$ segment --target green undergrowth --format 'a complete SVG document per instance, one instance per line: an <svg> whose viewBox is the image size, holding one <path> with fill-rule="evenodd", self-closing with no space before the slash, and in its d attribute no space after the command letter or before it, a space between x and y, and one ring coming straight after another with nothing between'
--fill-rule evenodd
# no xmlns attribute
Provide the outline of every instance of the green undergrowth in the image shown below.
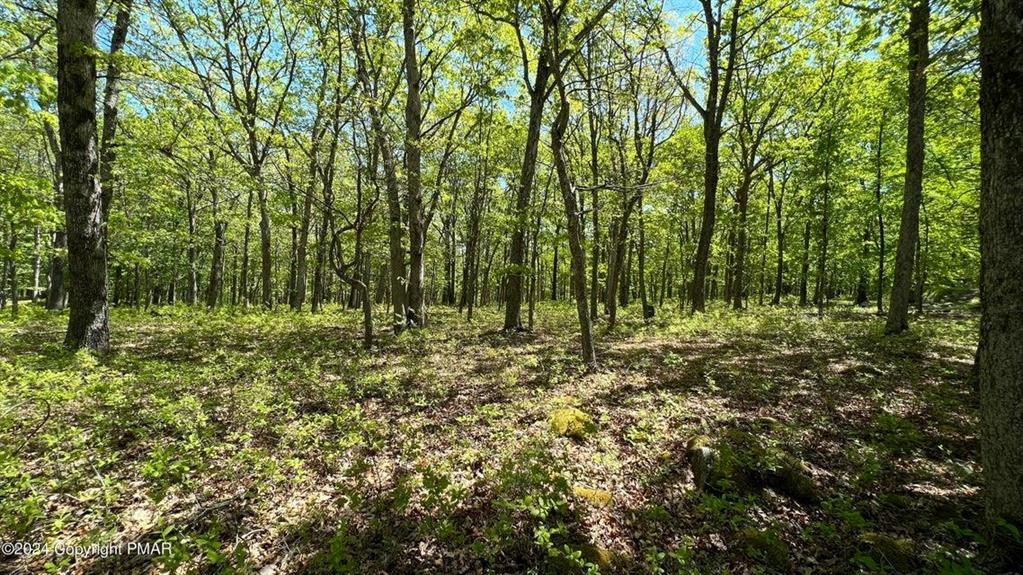
<svg viewBox="0 0 1023 575"><path fill-rule="evenodd" d="M980 520L975 403L968 381L977 321L969 312L924 315L906 337L885 338L880 317L841 305L821 320L807 309L773 308L737 313L715 307L696 318L663 311L648 325L629 306L616 329L597 323L600 370L586 375L576 357L572 306L541 304L533 332L501 335L498 311L486 307L471 325L449 309L433 309L430 327L395 338L382 332L373 351L361 349L358 313L333 308L322 314L225 310L212 313L180 307L112 310L112 353L102 358L61 348L64 317L24 305L20 320L0 320L0 540L85 543L167 542L170 551L155 557L2 557L0 569L30 572L171 572L274 573L341 572L726 573L997 572ZM721 480L706 490L695 489L685 443L696 434L716 446L751 436L759 447L733 456L765 478L792 462L819 491L799 498L770 480L755 490Z"/></svg>

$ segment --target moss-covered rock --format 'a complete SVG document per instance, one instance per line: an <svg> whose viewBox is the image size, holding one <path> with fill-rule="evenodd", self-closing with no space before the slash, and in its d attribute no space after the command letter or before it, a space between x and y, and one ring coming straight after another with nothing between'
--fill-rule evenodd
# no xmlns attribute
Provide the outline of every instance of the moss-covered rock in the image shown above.
<svg viewBox="0 0 1023 575"><path fill-rule="evenodd" d="M590 503L597 507L605 507L610 504L613 499L613 495L610 491L599 489L594 489L577 485L572 488L573 495Z"/></svg>
<svg viewBox="0 0 1023 575"><path fill-rule="evenodd" d="M770 529L762 530L750 528L742 531L741 536L745 553L751 557L778 571L790 571L790 551L786 542L780 538L774 530Z"/></svg>
<svg viewBox="0 0 1023 575"><path fill-rule="evenodd" d="M908 538L898 538L882 533L868 532L861 535L861 543L867 547L867 552L878 564L902 573L914 570L917 566L915 546L912 540Z"/></svg>
<svg viewBox="0 0 1023 575"><path fill-rule="evenodd" d="M694 450L700 447L712 447L712 441L707 435L696 435L689 439L686 444L687 455Z"/></svg>
<svg viewBox="0 0 1023 575"><path fill-rule="evenodd" d="M716 444L706 435L697 435L687 441L686 457L697 489L704 490L710 488L721 490L725 483L733 484L737 482L735 460L732 450L727 443L723 442Z"/></svg>
<svg viewBox="0 0 1023 575"><path fill-rule="evenodd" d="M583 439L586 435L594 430L595 426L592 419L588 414L577 408L570 407L553 410L550 415L550 421L552 429L558 436L570 437L578 439Z"/></svg>
<svg viewBox="0 0 1023 575"><path fill-rule="evenodd" d="M718 451L712 448L704 446L699 446L687 452L687 456L696 487L700 490L704 489L709 485L715 484L721 476L720 461L720 456Z"/></svg>
<svg viewBox="0 0 1023 575"><path fill-rule="evenodd" d="M803 503L816 504L820 502L820 497L817 485L807 465L801 460L787 452L776 448L770 455L769 465L764 475L767 485L779 492Z"/></svg>
<svg viewBox="0 0 1023 575"><path fill-rule="evenodd" d="M772 445L765 439L755 434L740 430L730 430L725 437L725 442L734 455L736 470L730 474L735 477L742 477L761 487L769 487L780 493L800 502L810 504L816 504L821 500L818 487L808 466L801 460L782 448Z"/></svg>
<svg viewBox="0 0 1023 575"><path fill-rule="evenodd" d="M582 553L585 560L598 566L603 572L611 569L615 563L616 557L615 553L609 549L595 545L587 544L582 547Z"/></svg>
<svg viewBox="0 0 1023 575"><path fill-rule="evenodd" d="M757 418L755 421L756 426L760 429L766 432L779 432L784 431L785 426L781 421L774 417L770 416L763 416Z"/></svg>

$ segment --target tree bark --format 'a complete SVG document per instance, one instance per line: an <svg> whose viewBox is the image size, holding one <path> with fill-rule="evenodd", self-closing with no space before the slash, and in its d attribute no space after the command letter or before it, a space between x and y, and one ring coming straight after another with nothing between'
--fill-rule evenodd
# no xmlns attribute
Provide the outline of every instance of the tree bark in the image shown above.
<svg viewBox="0 0 1023 575"><path fill-rule="evenodd" d="M597 363L592 334L592 329L586 293L586 261L583 245L582 229L580 218L578 197L568 172L568 163L564 149L564 139L568 126L570 106L560 66L556 62L553 66L560 100L559 110L551 132L551 146L560 189L564 204L571 257L572 284L580 328L583 361L589 371L597 369ZM551 10L547 10L547 19L553 21L553 35L557 37L559 16L554 16ZM551 54L559 53L556 41Z"/></svg>
<svg viewBox="0 0 1023 575"><path fill-rule="evenodd" d="M100 352L109 349L108 308L106 278L107 272L103 194L100 184L96 123L96 71L94 29L96 21L96 0L61 0L58 4L57 30L58 66L58 110L60 133L63 188L65 199L66 225L71 281L69 302L71 310L64 344L71 349L87 348Z"/></svg>
<svg viewBox="0 0 1023 575"><path fill-rule="evenodd" d="M772 300L772 305L780 305L783 288L785 237L783 222L783 208L785 185L784 179L781 188L774 198L775 218L776 246L777 254L775 277L775 288Z"/></svg>
<svg viewBox="0 0 1023 575"><path fill-rule="evenodd" d="M733 310L743 310L744 287L746 282L745 274L748 228L748 210L749 194L752 183L752 174L745 173L737 191L738 219L738 229L735 256L735 267L733 281Z"/></svg>
<svg viewBox="0 0 1023 575"><path fill-rule="evenodd" d="M388 272L392 313L392 328L395 334L400 334L407 322L406 304L407 302L404 251L402 244L402 225L400 193L394 157L383 123L383 115L377 102L377 94L370 77L365 56L362 49L363 25L357 22L353 30L353 45L357 47L355 53L358 75L365 96L367 100L375 142L383 164L388 210L389 268Z"/></svg>
<svg viewBox="0 0 1023 575"><path fill-rule="evenodd" d="M504 325L504 330L516 330L521 328L520 314L523 291L523 269L525 261L525 218L532 196L543 113L551 71L546 58L540 58L536 68L533 84L530 94L530 103L527 135L524 156L520 173L513 215L515 220L510 247L508 271L505 276L505 289L506 299ZM542 46L541 53L546 52L548 47Z"/></svg>
<svg viewBox="0 0 1023 575"><path fill-rule="evenodd" d="M730 24L727 59L724 66L725 78L720 78L722 30L719 7L715 18L715 10L711 0L700 0L704 10L705 23L708 29L707 43L708 51L708 74L705 104L702 110L705 151L704 182L704 198L701 229L694 264L694 277L691 296L691 312L704 312L706 297L705 288L707 268L709 261L716 217L716 195L720 172L719 150L721 135L721 128L734 68L738 41L736 35L742 0L736 0L732 8ZM687 89L687 96L692 99Z"/></svg>
<svg viewBox="0 0 1023 575"><path fill-rule="evenodd" d="M250 303L249 280L249 268L250 256L249 258L251 235L251 221L253 197L254 193L250 187L247 197L245 224L243 236L242 257L239 285L239 290L241 294L241 300L246 308Z"/></svg>
<svg viewBox="0 0 1023 575"><path fill-rule="evenodd" d="M58 311L64 308L66 297L64 285L65 281L65 253L67 246L65 227L59 226L53 231L52 242L52 253L50 261L45 308L49 310ZM47 119L43 123L47 141L54 159L53 172L54 203L59 211L64 211L64 200L60 145L52 125Z"/></svg>
<svg viewBox="0 0 1023 575"><path fill-rule="evenodd" d="M133 0L121 0L111 37L103 102L103 124L100 159L100 178L103 201L103 221L107 222L114 189L113 166L116 160L116 132L118 124L118 109L120 97L121 69L119 58L125 44L133 7Z"/></svg>
<svg viewBox="0 0 1023 575"><path fill-rule="evenodd" d="M196 224L197 216L196 199L192 192L191 182L186 180L184 184L186 200L186 207L188 223L188 233L186 253L188 262L188 286L185 298L186 303L191 306L195 304L198 296L198 277L197 262L196 237Z"/></svg>
<svg viewBox="0 0 1023 575"><path fill-rule="evenodd" d="M219 193L216 185L211 187L212 215L214 226L214 237L209 280L206 297L206 304L209 309L214 309L217 305L223 282L224 268L224 254L226 239L227 221L220 218Z"/></svg>
<svg viewBox="0 0 1023 575"><path fill-rule="evenodd" d="M1023 377L1023 323L1020 319L1020 303L1023 299L1023 228L1023 163L1019 160L1023 146L1023 46L1019 34L1023 26L1023 5L1016 0L983 0L980 33L981 75L980 101L981 119L981 206L980 210L981 278L981 328L978 354L980 394L981 459L984 471L987 513L992 523L1001 518L1018 526L1023 525Z"/></svg>
<svg viewBox="0 0 1023 575"><path fill-rule="evenodd" d="M405 165L407 185L407 206L409 225L409 242L410 252L407 291L408 307L406 312L409 325L422 326L426 320L423 289L424 273L424 247L426 235L422 190L421 159L421 81L416 49L417 37L414 20L416 0L402 0L402 14L404 45L404 62L407 91L405 110L406 136L405 141Z"/></svg>
<svg viewBox="0 0 1023 575"><path fill-rule="evenodd" d="M885 331L890 334L900 333L908 329L908 311L913 284L914 253L919 237L919 213L922 196L924 153L924 131L927 82L926 73L929 57L928 47L930 8L929 0L914 0L911 10L908 32L909 52L909 99L906 153L906 171L899 239L897 247L893 285Z"/></svg>
<svg viewBox="0 0 1023 575"><path fill-rule="evenodd" d="M14 221L10 222L10 237L8 243L8 253L6 269L9 283L11 304L11 314L12 318L17 319L19 310L18 289L16 263L17 235L17 229Z"/></svg>
<svg viewBox="0 0 1023 575"><path fill-rule="evenodd" d="M809 220L804 222L803 237L803 247L801 271L800 278L799 301L799 306L806 306L808 303L808 286L809 258L811 231L811 228Z"/></svg>
<svg viewBox="0 0 1023 575"><path fill-rule="evenodd" d="M309 161L308 172L309 178L304 195L295 255L296 263L295 267L294 286L289 304L291 309L295 311L300 311L305 302L308 282L308 244L312 215L312 205L317 183L319 178L319 149L323 134L323 104L325 88L327 83L327 68L323 67L318 93L317 108L310 136Z"/></svg>
<svg viewBox="0 0 1023 575"><path fill-rule="evenodd" d="M261 265L261 301L264 308L269 310L273 308L273 303L272 244L268 191L262 177L261 168L257 166L252 174L254 180L257 184L257 194L260 217L259 227L260 231Z"/></svg>
<svg viewBox="0 0 1023 575"><path fill-rule="evenodd" d="M885 281L885 271L886 243L884 217L882 199L883 171L883 143L884 131L887 120L887 114L883 114L878 129L875 154L875 198L878 228L878 265L877 314L884 314L883 300Z"/></svg>

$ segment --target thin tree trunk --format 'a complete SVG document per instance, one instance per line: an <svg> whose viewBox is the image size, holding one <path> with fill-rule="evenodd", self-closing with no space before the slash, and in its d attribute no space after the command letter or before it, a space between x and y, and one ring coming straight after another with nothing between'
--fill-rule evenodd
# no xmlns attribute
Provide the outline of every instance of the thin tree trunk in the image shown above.
<svg viewBox="0 0 1023 575"><path fill-rule="evenodd" d="M8 243L7 271L7 275L9 282L11 305L11 312L12 318L17 319L19 310L19 304L16 262L17 236L17 229L13 220L10 225L10 237Z"/></svg>
<svg viewBox="0 0 1023 575"><path fill-rule="evenodd" d="M803 238L803 247L799 295L799 306L805 306L808 304L808 286L809 258L811 231L811 228L809 220L804 221Z"/></svg>
<svg viewBox="0 0 1023 575"><path fill-rule="evenodd" d="M883 302L884 288L886 282L885 273L886 243L884 217L882 200L883 162L883 141L884 131L887 119L887 113L882 116L878 131L875 161L876 172L875 177L875 197L878 227L878 245L879 249L878 260L877 314L884 314Z"/></svg>
<svg viewBox="0 0 1023 575"><path fill-rule="evenodd" d="M65 254L67 246L65 228L59 224L53 232L51 245L52 251L48 273L47 291L45 306L47 310L59 311L64 308L66 297L66 292L64 288L65 264ZM52 174L54 194L54 204L58 211L64 212L64 201L61 152L59 143L50 120L44 120L43 124L47 142L53 156Z"/></svg>
<svg viewBox="0 0 1023 575"><path fill-rule="evenodd" d="M870 231L870 226L868 222L864 227L861 250L862 254L862 258L858 265L859 269L855 297L854 303L858 306L865 306L869 303L868 284L868 269L870 252L869 247L869 243L871 238Z"/></svg>
<svg viewBox="0 0 1023 575"><path fill-rule="evenodd" d="M570 179L563 141L568 126L570 107L562 74L558 66L554 66L560 102L559 111L551 131L551 146L560 189L564 204L571 257L572 283L580 327L582 354L583 361L589 371L597 369L597 362L593 341L591 324L586 293L586 261L583 245L583 235L579 211L579 203L576 191ZM554 52L558 52L556 44Z"/></svg>
<svg viewBox="0 0 1023 575"><path fill-rule="evenodd" d="M260 231L261 263L261 301L264 309L272 309L274 302L273 296L272 265L273 261L272 254L272 243L268 191L261 175L261 170L258 166L253 176L258 188L257 194L260 217L259 227Z"/></svg>
<svg viewBox="0 0 1023 575"><path fill-rule="evenodd" d="M251 221L253 197L253 190L249 188L247 197L245 226L243 235L242 258L239 285L239 289L244 307L248 307L250 303L249 284L249 258L251 235Z"/></svg>
<svg viewBox="0 0 1023 575"><path fill-rule="evenodd" d="M212 216L214 227L214 237L209 280L206 297L206 304L209 309L214 309L217 305L222 288L224 272L224 254L226 238L227 221L220 218L219 192L215 184L211 189L211 200Z"/></svg>
<svg viewBox="0 0 1023 575"><path fill-rule="evenodd" d="M406 135L405 142L405 167L407 183L407 198L409 229L409 272L407 288L408 319L409 325L420 326L425 325L426 317L423 289L424 273L424 251L426 235L421 176L421 124L422 120L420 74L416 48L417 37L414 20L416 5L415 0L402 0L402 15L404 46L404 62L407 91L405 110Z"/></svg>
<svg viewBox="0 0 1023 575"><path fill-rule="evenodd" d="M745 274L745 268L747 248L748 226L748 204L750 188L752 183L752 174L745 173L737 191L738 223L737 243L735 254L735 269L733 279L733 310L743 310L743 299L746 281Z"/></svg>
<svg viewBox="0 0 1023 575"><path fill-rule="evenodd" d="M646 249L645 222L642 209L643 201L641 196L639 203L640 207L638 216L639 230L638 253L638 267L639 287L642 312L644 320L648 320L653 317L653 307L649 302L649 296L647 291L646 272Z"/></svg>
<svg viewBox="0 0 1023 575"><path fill-rule="evenodd" d="M597 111L594 104L592 80L593 75L592 40L588 40L585 60L586 64L586 74L585 78L587 105L587 124L589 136L589 168L590 172L592 223L593 236L591 242L590 293L590 313L591 321L596 322L598 317L599 267L600 238L599 201L598 126L598 120Z"/></svg>
<svg viewBox="0 0 1023 575"><path fill-rule="evenodd" d="M784 277L783 279L784 268L785 236L783 222L784 180L782 186L774 200L775 212L776 252L775 290L772 300L772 305L780 305L783 289Z"/></svg>
<svg viewBox="0 0 1023 575"><path fill-rule="evenodd" d="M41 234L40 227L36 225L33 231L33 272L32 295L31 300L34 305L38 301L40 294L41 257L40 253L41 247Z"/></svg>
<svg viewBox="0 0 1023 575"><path fill-rule="evenodd" d="M185 185L186 207L188 222L188 230L187 247L186 251L188 263L188 286L185 298L187 304L191 306L195 304L198 296L198 286L196 240L196 199L192 193L191 182L186 180Z"/></svg>
<svg viewBox="0 0 1023 575"><path fill-rule="evenodd" d="M522 277L525 260L525 226L524 217L532 199L537 157L544 109L551 70L545 58L540 58L535 72L531 94L527 135L523 160L519 178L513 215L516 223L513 229L510 247L508 271L505 275L505 307L504 330L514 330L522 328L520 314L523 291ZM540 51L546 51L546 45Z"/></svg>
<svg viewBox="0 0 1023 575"><path fill-rule="evenodd" d="M771 207L774 191L773 172L768 172L768 181L767 196L765 200L765 210L764 229L763 236L759 278L760 280L758 305L763 306L765 302L766 290L767 258L770 230Z"/></svg>
<svg viewBox="0 0 1023 575"><path fill-rule="evenodd" d="M121 0L111 37L105 84L103 106L103 126L100 157L100 179L102 191L103 222L107 222L114 189L113 166L116 160L116 132L118 124L118 109L120 97L121 71L119 56L125 44L130 23L134 0Z"/></svg>
<svg viewBox="0 0 1023 575"><path fill-rule="evenodd" d="M827 175L823 191L822 230L819 260L818 261L818 277L815 301L817 305L817 315L822 318L828 297L827 257L829 244L830 218L830 176ZM825 167L826 175L830 168Z"/></svg>
<svg viewBox="0 0 1023 575"><path fill-rule="evenodd" d="M929 57L928 43L930 10L929 0L914 0L911 10L908 33L909 43L909 102L907 131L905 184L899 238L897 247L893 286L885 331L891 334L901 333L908 328L908 311L913 284L914 253L919 237L919 212L922 195L924 152L924 131L927 82L926 73Z"/></svg>

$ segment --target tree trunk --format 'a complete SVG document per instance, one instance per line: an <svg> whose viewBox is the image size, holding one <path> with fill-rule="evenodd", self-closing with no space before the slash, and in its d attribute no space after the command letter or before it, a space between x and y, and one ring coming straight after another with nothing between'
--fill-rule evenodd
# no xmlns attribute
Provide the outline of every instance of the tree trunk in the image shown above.
<svg viewBox="0 0 1023 575"><path fill-rule="evenodd" d="M247 197L245 224L243 236L242 254L242 258L239 283L239 289L242 303L246 308L250 304L249 289L249 258L251 235L251 221L253 197L253 192L250 187Z"/></svg>
<svg viewBox="0 0 1023 575"><path fill-rule="evenodd" d="M738 219L738 224L737 242L735 256L735 268L733 280L733 310L743 310L744 287L746 282L745 269L747 246L748 207L749 193L752 182L752 174L745 173L737 191Z"/></svg>
<svg viewBox="0 0 1023 575"><path fill-rule="evenodd" d="M209 280L206 297L206 304L209 309L214 309L217 305L222 288L224 273L224 254L226 239L227 221L222 220L220 216L219 195L216 185L211 187L212 215L214 226L214 237Z"/></svg>
<svg viewBox="0 0 1023 575"><path fill-rule="evenodd" d="M41 235L40 226L36 225L33 231L33 274L32 293L31 300L33 304L37 303L40 295L41 256L40 254L41 244Z"/></svg>
<svg viewBox="0 0 1023 575"><path fill-rule="evenodd" d="M323 133L322 127L322 105L326 80L326 67L321 78L317 111L311 132L308 173L309 181L305 189L295 256L296 261L294 283L290 304L291 310L300 311L306 299L308 270L308 244L312 215L312 205L319 174L319 147Z"/></svg>
<svg viewBox="0 0 1023 575"><path fill-rule="evenodd" d="M191 306L195 304L198 296L198 281L196 239L196 218L197 220L196 198L192 195L191 181L185 181L186 206L188 222L188 230L187 247L186 251L188 263L188 286L185 298L187 304Z"/></svg>
<svg viewBox="0 0 1023 575"><path fill-rule="evenodd" d="M883 113L879 127L876 147L875 164L876 171L875 178L875 197L878 227L878 274L877 297L877 314L884 314L883 300L885 281L885 260L886 256L885 231L882 197L883 166L882 161L884 131L888 115Z"/></svg>
<svg viewBox="0 0 1023 575"><path fill-rule="evenodd" d="M868 261L870 253L869 244L871 238L870 233L870 227L869 224L865 226L862 238L862 260L859 264L859 270L854 303L858 306L865 306L869 303L868 286Z"/></svg>
<svg viewBox="0 0 1023 575"><path fill-rule="evenodd" d="M1019 32L1023 23L1023 5L1016 0L983 0L980 35L981 73L980 105L981 113L981 302L982 308L980 342L977 356L979 368L980 398L981 455L984 471L987 512L992 525L1001 518L1017 526L1023 525L1023 377L1023 324L1020 320L1019 302L1023 301L1023 233L1023 163L1019 160L1023 146L1023 46L1019 41Z"/></svg>
<svg viewBox="0 0 1023 575"><path fill-rule="evenodd" d="M67 245L65 229L58 225L52 235L52 252L48 274L47 293L45 309L57 311L64 309L66 294L64 287L65 277L65 253ZM59 144L52 125L49 120L44 120L44 128L48 144L54 157L53 174L54 203L59 211L64 211L64 201L61 152Z"/></svg>
<svg viewBox="0 0 1023 575"><path fill-rule="evenodd" d="M784 258L785 238L783 222L784 181L783 180L782 189L774 198L775 214L776 248L777 252L776 256L775 289L771 304L773 305L780 305L783 288Z"/></svg>
<svg viewBox="0 0 1023 575"><path fill-rule="evenodd" d="M767 196L765 200L765 208L764 229L763 236L759 278L759 288L758 305L763 306L765 301L766 291L767 258L770 230L771 204L774 192L773 172L769 172L768 177L768 181Z"/></svg>
<svg viewBox="0 0 1023 575"><path fill-rule="evenodd" d="M274 302L273 298L272 263L272 247L268 192L258 167L253 180L257 182L258 189L257 193L260 218L261 276L261 302L265 309L272 309Z"/></svg>
<svg viewBox="0 0 1023 575"><path fill-rule="evenodd" d="M557 301L558 297L558 289L559 253L559 238L561 231L560 222L556 224L554 235L552 239L553 247L552 272L551 281L551 290L550 297L551 301Z"/></svg>
<svg viewBox="0 0 1023 575"><path fill-rule="evenodd" d="M377 95L367 68L366 57L361 48L355 51L357 71L364 94L367 98L372 130L378 152L382 159L388 208L389 286L392 314L392 328L395 334L400 334L404 328L407 320L406 305L406 283L401 211L400 194L395 162L383 121L382 113L377 103ZM357 24L353 33L353 45L358 47L362 46L363 29Z"/></svg>
<svg viewBox="0 0 1023 575"><path fill-rule="evenodd" d="M893 286L885 331L890 334L900 333L908 329L908 311L913 284L914 253L919 237L919 212L922 195L924 152L924 131L927 82L926 73L929 57L928 43L930 10L929 0L915 0L911 9L908 33L909 49L909 101L907 131L905 184L899 238L897 247Z"/></svg>
<svg viewBox="0 0 1023 575"><path fill-rule="evenodd" d="M827 259L829 243L830 219L830 163L825 167L826 179L823 190L822 230L818 266L818 276L815 300L818 316L822 318L828 297Z"/></svg>
<svg viewBox="0 0 1023 575"><path fill-rule="evenodd" d="M508 271L505 275L505 307L504 330L516 330L521 328L520 314L523 291L523 275L525 259L525 219L532 196L536 165L543 115L551 69L545 57L541 57L537 64L530 96L530 105L527 135L524 154L515 201L514 224L510 247ZM545 41L540 53L545 53L548 49Z"/></svg>
<svg viewBox="0 0 1023 575"><path fill-rule="evenodd" d="M589 136L589 167L590 171L592 224L593 236L591 242L590 294L590 313L591 321L595 322L598 317L600 230L599 211L599 187L598 140L597 111L594 105L592 80L593 74L592 51L592 43L588 40L586 56L586 75L585 79L587 104L587 124Z"/></svg>
<svg viewBox="0 0 1023 575"><path fill-rule="evenodd" d="M803 237L803 247L801 271L800 278L799 301L799 306L806 306L808 303L808 286L809 258L811 231L811 228L809 220L804 222Z"/></svg>
<svg viewBox="0 0 1023 575"><path fill-rule="evenodd" d="M595 370L597 365L586 293L586 260L584 251L577 193L570 179L563 141L568 126L570 106L560 68L554 65L560 101L559 111L551 131L551 146L567 220L567 227L571 257L572 284L580 327L582 352L583 361L589 371Z"/></svg>
<svg viewBox="0 0 1023 575"><path fill-rule="evenodd" d="M9 282L11 305L11 312L12 318L17 319L19 310L18 291L16 263L17 235L17 229L13 220L10 225L10 237L8 242L7 273Z"/></svg>
<svg viewBox="0 0 1023 575"><path fill-rule="evenodd" d="M645 223L643 213L643 201L641 196L639 203L638 225L639 229L638 250L638 272L640 297L643 316L644 320L648 320L652 317L652 313L648 318L648 310L652 311L653 307L649 304L649 298L647 290L646 273L646 252Z"/></svg>
<svg viewBox="0 0 1023 575"><path fill-rule="evenodd" d="M704 187L704 201L700 235L694 262L694 276L690 298L691 312L704 312L706 298L705 289L706 273L709 260L714 227L716 216L716 193L719 175L719 167L718 148L720 137L719 131L715 125L705 122L704 128L705 154Z"/></svg>
<svg viewBox="0 0 1023 575"><path fill-rule="evenodd" d="M64 344L71 349L87 348L103 353L109 346L105 229L103 192L100 185L96 124L96 50L94 36L96 17L96 0L61 0L58 4L57 30L58 50L58 111L60 132L62 172L71 285L69 302L71 310Z"/></svg>
<svg viewBox="0 0 1023 575"><path fill-rule="evenodd" d="M417 36L414 24L415 0L402 0L402 14L404 45L404 62L407 91L405 111L406 134L405 143L405 167L407 183L407 206L409 226L409 272L407 288L407 320L410 325L421 326L425 324L426 316L423 291L424 271L424 247L426 236L421 177L421 123L422 119L420 75L416 49Z"/></svg>
<svg viewBox="0 0 1023 575"><path fill-rule="evenodd" d="M121 0L111 37L103 104L103 124L100 163L100 179L102 191L103 222L107 222L114 189L113 174L113 166L116 160L116 133L118 122L118 108L120 96L121 72L119 58L125 44L130 23L133 0ZM106 237L104 232L104 242Z"/></svg>

